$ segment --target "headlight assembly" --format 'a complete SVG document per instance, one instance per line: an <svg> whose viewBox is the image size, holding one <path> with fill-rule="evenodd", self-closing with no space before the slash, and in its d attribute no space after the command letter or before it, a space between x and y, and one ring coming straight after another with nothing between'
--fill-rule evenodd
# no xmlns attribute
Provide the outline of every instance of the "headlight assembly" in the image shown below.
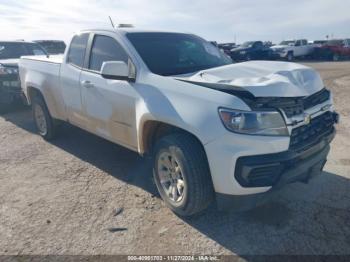
<svg viewBox="0 0 350 262"><path fill-rule="evenodd" d="M289 136L288 130L282 116L279 112L275 111L243 111L220 108L219 113L221 119L224 125L228 130L236 133L252 135L282 136Z"/></svg>

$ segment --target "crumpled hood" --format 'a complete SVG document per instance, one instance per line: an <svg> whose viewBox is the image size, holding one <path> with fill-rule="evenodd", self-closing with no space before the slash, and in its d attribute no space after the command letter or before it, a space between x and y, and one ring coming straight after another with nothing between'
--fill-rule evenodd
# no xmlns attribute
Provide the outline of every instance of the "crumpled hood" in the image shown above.
<svg viewBox="0 0 350 262"><path fill-rule="evenodd" d="M189 77L183 78L177 78L186 81L201 84L199 83L212 84L218 86L221 84L226 87L241 88L251 93L256 97L299 97L308 96L320 90L324 87L323 82L319 74L314 70L308 67L294 63L267 61L251 61L242 63L232 64L201 71Z"/></svg>
<svg viewBox="0 0 350 262"><path fill-rule="evenodd" d="M12 67L18 66L19 59L0 59L0 65L9 66L14 66Z"/></svg>

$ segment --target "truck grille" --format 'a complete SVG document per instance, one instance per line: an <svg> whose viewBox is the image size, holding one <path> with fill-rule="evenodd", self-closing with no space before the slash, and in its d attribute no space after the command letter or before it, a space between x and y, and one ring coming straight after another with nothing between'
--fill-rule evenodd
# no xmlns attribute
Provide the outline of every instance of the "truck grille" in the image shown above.
<svg viewBox="0 0 350 262"><path fill-rule="evenodd" d="M335 120L332 112L327 112L311 120L310 124L301 126L292 130L291 137L290 145L290 149L298 151L300 150L304 150L316 144L321 141L325 137L326 137L334 132L334 128Z"/></svg>
<svg viewBox="0 0 350 262"><path fill-rule="evenodd" d="M312 95L307 97L281 98L258 98L258 108L278 108L284 111L287 117L291 117L302 114L305 110L329 100L330 96L330 91L324 88L318 92Z"/></svg>
<svg viewBox="0 0 350 262"><path fill-rule="evenodd" d="M330 99L330 91L324 88L320 91L310 96L303 99L304 110L305 109L307 109L322 103Z"/></svg>

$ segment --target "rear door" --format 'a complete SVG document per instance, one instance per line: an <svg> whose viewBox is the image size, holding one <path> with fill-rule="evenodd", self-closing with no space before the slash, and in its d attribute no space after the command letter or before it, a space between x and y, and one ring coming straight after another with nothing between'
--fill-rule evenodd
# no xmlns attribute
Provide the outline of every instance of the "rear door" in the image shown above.
<svg viewBox="0 0 350 262"><path fill-rule="evenodd" d="M82 87L82 97L85 113L89 120L88 126L90 131L107 139L133 149L137 149L136 124L136 119L135 110L136 100L139 96L135 89L135 84L124 80L115 80L103 78L100 73L103 62L108 61L122 61L128 64L129 56L122 46L112 34L95 34L91 44L88 62L86 68L82 72L80 79Z"/></svg>
<svg viewBox="0 0 350 262"><path fill-rule="evenodd" d="M62 63L60 72L61 78L61 84L62 94L64 98L68 120L72 123L85 129L87 128L87 119L82 104L81 93L80 76L84 62L87 48L87 44L89 39L89 33L82 33L84 34L75 35L72 40L68 51L66 56L66 60Z"/></svg>

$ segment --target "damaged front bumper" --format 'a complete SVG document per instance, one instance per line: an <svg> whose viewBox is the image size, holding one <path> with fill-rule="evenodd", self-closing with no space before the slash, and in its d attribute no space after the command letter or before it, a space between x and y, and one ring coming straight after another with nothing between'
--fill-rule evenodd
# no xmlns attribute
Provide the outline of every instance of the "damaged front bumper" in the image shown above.
<svg viewBox="0 0 350 262"><path fill-rule="evenodd" d="M271 188L268 192L245 195L233 195L216 193L217 204L219 209L233 209L237 211L241 211L248 210L265 202L270 199L276 189L278 189L287 184L295 182L307 182L312 178L321 173L326 162L330 147L330 143L335 135L335 130L317 144L302 152L288 151L279 153L242 157L237 160L235 175L236 180L244 187L263 187L270 186Z"/></svg>
<svg viewBox="0 0 350 262"><path fill-rule="evenodd" d="M300 126L293 129L290 137L283 136L279 137L257 136L252 136L233 134L226 135L210 143L205 146L211 170L212 179L217 197L217 202L220 209L230 208L236 210L247 210L257 205L270 197L275 190L289 183L300 181L304 183L321 172L323 167L326 162L330 147L330 143L335 135L335 125L338 121L339 116L336 112L328 111L318 116L313 118L309 124Z"/></svg>

